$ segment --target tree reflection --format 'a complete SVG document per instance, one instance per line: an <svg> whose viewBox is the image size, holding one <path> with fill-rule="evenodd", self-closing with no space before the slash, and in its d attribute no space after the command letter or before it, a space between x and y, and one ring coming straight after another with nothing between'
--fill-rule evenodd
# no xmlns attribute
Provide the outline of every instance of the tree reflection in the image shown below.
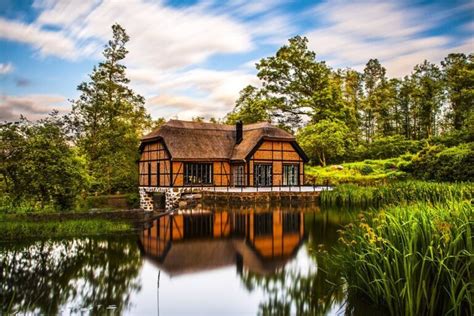
<svg viewBox="0 0 474 316"><path fill-rule="evenodd" d="M304 251L308 251L308 257L315 262L305 267L298 265L298 260L293 261L272 275L266 276L243 270L241 277L242 281L246 288L251 291L257 288L264 290L265 300L259 304L259 315L288 315L292 314L303 315L324 315L329 313L332 308L342 305L346 299L346 293L341 279L327 258L327 253L337 241L337 231L347 220L344 214L338 215L325 212L305 214L305 226L308 239Z"/></svg>
<svg viewBox="0 0 474 316"><path fill-rule="evenodd" d="M107 239L80 239L56 241L38 241L28 245L6 246L0 247L1 275L1 295L2 309L3 313L30 312L44 314L57 314L67 307L71 313L82 311L88 311L93 314L106 312L107 307L114 308L116 312L120 313L128 308L131 293L140 289L138 273L142 263L139 250L136 246L134 239L111 238Z"/></svg>

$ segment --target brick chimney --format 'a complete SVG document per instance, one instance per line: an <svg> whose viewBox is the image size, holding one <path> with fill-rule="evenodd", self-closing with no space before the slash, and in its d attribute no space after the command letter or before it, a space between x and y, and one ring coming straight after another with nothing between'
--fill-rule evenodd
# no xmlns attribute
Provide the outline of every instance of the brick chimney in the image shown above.
<svg viewBox="0 0 474 316"><path fill-rule="evenodd" d="M243 127L242 120L241 122L240 120L236 122L236 144L240 144L243 138Z"/></svg>

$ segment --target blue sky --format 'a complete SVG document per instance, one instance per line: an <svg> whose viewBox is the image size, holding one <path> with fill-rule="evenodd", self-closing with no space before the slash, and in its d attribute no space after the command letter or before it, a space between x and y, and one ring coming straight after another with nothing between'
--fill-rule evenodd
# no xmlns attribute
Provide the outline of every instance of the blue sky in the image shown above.
<svg viewBox="0 0 474 316"><path fill-rule="evenodd" d="M22 113L31 119L41 118L53 109L66 112L71 108L68 100L78 98L77 85L86 79L93 66L101 60L101 50L111 35L110 25L117 22L124 26L131 38L128 44L127 71L132 87L146 98L146 106L153 117L189 119L194 116L221 117L231 110L240 90L247 84L259 85L254 65L260 58L272 55L291 37L300 34L308 37L310 48L316 52L318 60L325 60L333 68L351 67L361 71L369 58L378 58L386 68L389 76L400 77L410 73L414 65L426 59L437 63L451 52L474 53L474 1L306 1L286 0L243 1L239 0L223 1L81 0L62 1L58 0L0 0L0 120L14 120Z"/></svg>

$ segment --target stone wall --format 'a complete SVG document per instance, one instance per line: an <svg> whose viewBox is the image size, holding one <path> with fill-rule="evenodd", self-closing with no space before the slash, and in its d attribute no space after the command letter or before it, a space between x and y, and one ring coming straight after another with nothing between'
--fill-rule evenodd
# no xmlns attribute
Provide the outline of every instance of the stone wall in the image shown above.
<svg viewBox="0 0 474 316"><path fill-rule="evenodd" d="M178 208L183 208L194 207L202 202L209 203L258 203L281 202L315 202L319 200L320 192L286 192L225 192L201 191L197 188L193 188L143 187L139 187L140 197L140 207L146 211L153 211L153 192L161 192L165 194L166 202L166 210L170 210Z"/></svg>
<svg viewBox="0 0 474 316"><path fill-rule="evenodd" d="M183 194L188 193L192 193L193 188L180 188L158 187L139 187L140 201L140 207L146 211L153 211L153 193L160 192L165 194L166 204L166 210L170 210L178 207L180 201Z"/></svg>

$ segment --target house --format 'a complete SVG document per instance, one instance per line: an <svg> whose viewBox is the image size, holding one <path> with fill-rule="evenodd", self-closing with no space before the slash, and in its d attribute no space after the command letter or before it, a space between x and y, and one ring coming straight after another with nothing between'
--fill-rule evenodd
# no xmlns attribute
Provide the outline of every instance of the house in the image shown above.
<svg viewBox="0 0 474 316"><path fill-rule="evenodd" d="M261 187L272 186L298 186L304 184L304 163L309 160L296 141L294 136L287 132L266 122L244 125L239 122L234 126L230 125L176 120L170 120L161 127L142 138L140 148L139 173L139 184L141 188L160 187L225 186L234 186L238 187L255 186Z"/></svg>

